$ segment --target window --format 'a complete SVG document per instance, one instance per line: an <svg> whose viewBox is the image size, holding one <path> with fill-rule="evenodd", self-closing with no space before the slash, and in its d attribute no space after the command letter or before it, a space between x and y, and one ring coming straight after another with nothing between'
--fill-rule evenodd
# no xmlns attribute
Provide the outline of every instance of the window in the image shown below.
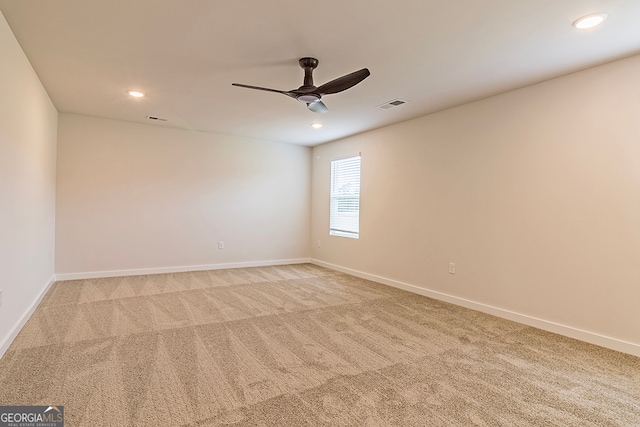
<svg viewBox="0 0 640 427"><path fill-rule="evenodd" d="M330 235L353 238L359 238L359 217L361 156L357 156L331 161L330 217Z"/></svg>

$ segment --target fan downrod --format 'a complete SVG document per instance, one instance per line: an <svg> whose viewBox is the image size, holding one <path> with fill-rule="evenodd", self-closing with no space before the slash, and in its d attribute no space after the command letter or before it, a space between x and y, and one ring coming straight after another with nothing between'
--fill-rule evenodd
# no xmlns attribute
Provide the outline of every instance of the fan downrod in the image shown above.
<svg viewBox="0 0 640 427"><path fill-rule="evenodd" d="M304 70L304 77L303 86L300 87L299 90L311 90L316 89L313 82L313 78L312 74L314 69L318 66L319 61L315 58L308 57L304 57L299 60L299 64Z"/></svg>

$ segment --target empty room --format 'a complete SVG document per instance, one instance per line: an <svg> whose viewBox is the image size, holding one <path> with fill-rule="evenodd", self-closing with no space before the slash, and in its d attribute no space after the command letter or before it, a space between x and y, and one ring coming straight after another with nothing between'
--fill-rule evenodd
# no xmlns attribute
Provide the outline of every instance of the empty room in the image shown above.
<svg viewBox="0 0 640 427"><path fill-rule="evenodd" d="M0 426L640 426L640 24L640 2L633 0L593 1L334 1L112 0L0 0Z"/></svg>

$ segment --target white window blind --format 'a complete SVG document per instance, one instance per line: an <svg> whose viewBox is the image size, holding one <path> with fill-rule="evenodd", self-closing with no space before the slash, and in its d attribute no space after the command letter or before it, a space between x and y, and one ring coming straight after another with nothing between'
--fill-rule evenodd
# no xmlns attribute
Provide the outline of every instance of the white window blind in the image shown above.
<svg viewBox="0 0 640 427"><path fill-rule="evenodd" d="M354 238L359 238L359 220L361 156L357 156L331 161L330 222L330 235Z"/></svg>

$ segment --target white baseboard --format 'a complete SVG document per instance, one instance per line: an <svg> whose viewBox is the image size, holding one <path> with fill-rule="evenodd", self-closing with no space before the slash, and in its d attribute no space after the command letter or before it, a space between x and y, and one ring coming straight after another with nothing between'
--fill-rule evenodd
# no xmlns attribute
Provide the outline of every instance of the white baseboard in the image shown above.
<svg viewBox="0 0 640 427"><path fill-rule="evenodd" d="M625 353L640 357L640 344L625 341L542 319L466 299L427 289L414 285L336 265L315 259L309 261L316 265L338 271L358 277L404 290L421 295L492 315L554 333Z"/></svg>
<svg viewBox="0 0 640 427"><path fill-rule="evenodd" d="M24 314L19 318L17 323L12 328L7 336L3 338L0 344L0 358L2 357L18 334L24 326L38 306L44 296L56 280L55 275L52 275L51 277Z"/></svg>
<svg viewBox="0 0 640 427"><path fill-rule="evenodd" d="M55 281L116 277L160 274L210 270L227 269L257 267L277 265L297 264L308 263L312 261L308 258L298 258L296 259L289 259L262 261L256 261L229 263L201 265L197 265L170 267L166 267L139 269L115 270L88 272L68 273L56 274Z"/></svg>

